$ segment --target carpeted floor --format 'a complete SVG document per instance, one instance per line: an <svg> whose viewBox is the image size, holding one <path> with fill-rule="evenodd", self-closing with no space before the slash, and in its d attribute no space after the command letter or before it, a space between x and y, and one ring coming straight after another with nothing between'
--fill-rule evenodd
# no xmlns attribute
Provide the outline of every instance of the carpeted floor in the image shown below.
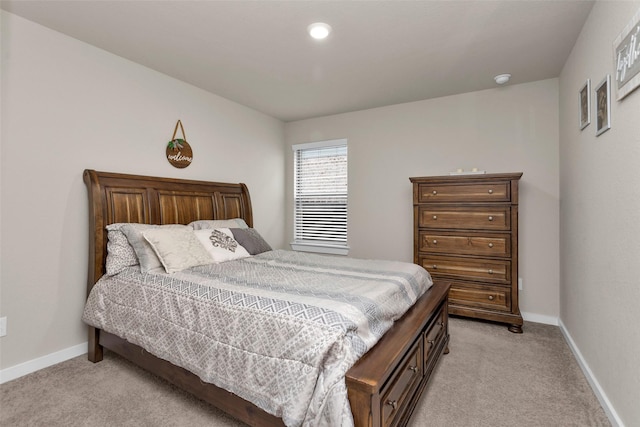
<svg viewBox="0 0 640 427"><path fill-rule="evenodd" d="M611 425L567 344L558 327L526 322L523 334L512 334L505 326L470 320L450 319L450 353L444 357L436 369L430 385L415 411L411 426L512 427L591 426L607 426Z"/></svg>
<svg viewBox="0 0 640 427"><path fill-rule="evenodd" d="M444 356L434 372L432 381L415 411L410 426L462 426L466 427L531 426L611 426L557 327L526 322L523 335L509 333L505 326L463 319L453 318L450 323L450 354ZM224 427L243 425L217 410L134 366L108 351L103 361L97 364L86 361L86 356L78 357L7 383L0 386L0 426L201 426Z"/></svg>

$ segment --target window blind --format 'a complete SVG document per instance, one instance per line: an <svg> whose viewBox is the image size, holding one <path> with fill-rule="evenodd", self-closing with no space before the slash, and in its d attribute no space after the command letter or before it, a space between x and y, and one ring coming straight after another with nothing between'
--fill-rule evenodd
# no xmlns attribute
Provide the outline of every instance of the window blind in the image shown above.
<svg viewBox="0 0 640 427"><path fill-rule="evenodd" d="M335 140L304 144L294 145L294 242L322 246L347 246L347 198L348 194L347 173L347 147L346 140Z"/></svg>

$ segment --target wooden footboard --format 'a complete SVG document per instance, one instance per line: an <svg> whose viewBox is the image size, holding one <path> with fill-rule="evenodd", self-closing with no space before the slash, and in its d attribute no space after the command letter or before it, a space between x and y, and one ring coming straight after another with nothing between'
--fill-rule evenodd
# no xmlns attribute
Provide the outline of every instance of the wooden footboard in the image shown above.
<svg viewBox="0 0 640 427"><path fill-rule="evenodd" d="M361 358L348 372L346 378L350 403L356 426L381 427L406 425L429 380L432 372L441 355L448 352L449 335L448 330L447 297L449 284L433 286L383 337L376 346Z"/></svg>

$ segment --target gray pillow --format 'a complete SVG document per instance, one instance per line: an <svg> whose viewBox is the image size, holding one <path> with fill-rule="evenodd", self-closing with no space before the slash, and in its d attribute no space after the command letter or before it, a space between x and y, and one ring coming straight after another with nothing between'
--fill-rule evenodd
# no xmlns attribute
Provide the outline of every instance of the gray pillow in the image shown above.
<svg viewBox="0 0 640 427"><path fill-rule="evenodd" d="M273 249L271 247L254 228L230 228L231 231L236 241L248 251L252 255L256 255Z"/></svg>
<svg viewBox="0 0 640 427"><path fill-rule="evenodd" d="M126 236L121 230L125 223L115 223L107 226L108 234L106 265L106 274L110 276L118 273L130 266L134 266L139 264L138 259L133 248L129 243Z"/></svg>
<svg viewBox="0 0 640 427"><path fill-rule="evenodd" d="M163 265L150 244L144 237L142 233L147 230L159 228L184 228L190 230L192 229L187 226L178 224L162 225L155 225L135 223L130 223L122 226L121 230L126 236L129 243L133 248L136 254L140 264L142 273L144 273L157 268L163 268Z"/></svg>

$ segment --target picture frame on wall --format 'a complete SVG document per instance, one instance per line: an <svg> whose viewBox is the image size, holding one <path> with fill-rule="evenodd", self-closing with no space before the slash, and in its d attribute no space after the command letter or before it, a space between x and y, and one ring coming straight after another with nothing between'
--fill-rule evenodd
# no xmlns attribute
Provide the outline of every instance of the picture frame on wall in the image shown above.
<svg viewBox="0 0 640 427"><path fill-rule="evenodd" d="M611 110L610 75L608 75L595 87L595 98L596 120L596 136L598 136L611 128Z"/></svg>
<svg viewBox="0 0 640 427"><path fill-rule="evenodd" d="M579 91L579 106L580 114L579 118L580 122L580 129L582 130L590 124L591 120L590 116L591 112L591 84L590 79L587 79L585 83Z"/></svg>
<svg viewBox="0 0 640 427"><path fill-rule="evenodd" d="M614 51L615 80L617 91L617 101L621 100L640 86L640 9L634 15L629 23L624 27L622 31L615 40L613 45Z"/></svg>

